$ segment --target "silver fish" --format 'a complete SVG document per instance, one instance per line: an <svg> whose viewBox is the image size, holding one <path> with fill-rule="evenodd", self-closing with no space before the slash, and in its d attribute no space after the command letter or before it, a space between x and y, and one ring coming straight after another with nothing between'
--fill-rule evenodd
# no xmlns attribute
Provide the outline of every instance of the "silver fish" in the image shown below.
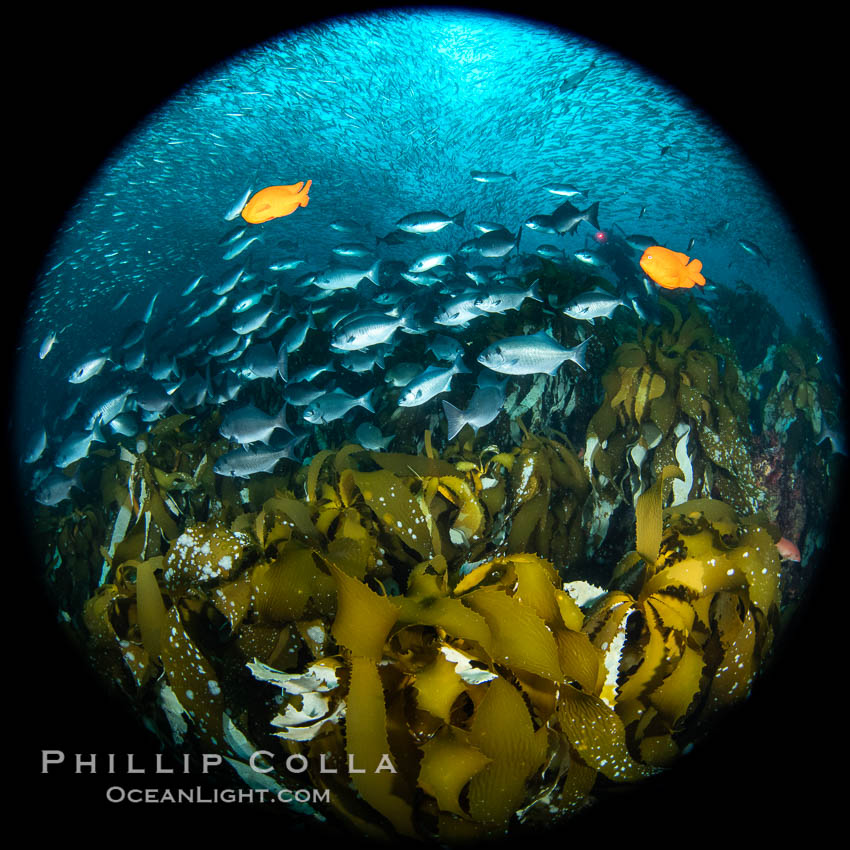
<svg viewBox="0 0 850 850"><path fill-rule="evenodd" d="M739 246L745 250L748 253L763 260L769 267L770 263L770 260L754 242L744 239L740 239L738 242Z"/></svg>
<svg viewBox="0 0 850 850"><path fill-rule="evenodd" d="M317 328L314 319L312 311L307 307L307 317L302 321L298 321L286 334L283 339L282 348L291 354L298 350L303 344L309 330Z"/></svg>
<svg viewBox="0 0 850 850"><path fill-rule="evenodd" d="M578 195L582 196L586 195L586 192L580 190L570 184L557 182L544 185L544 190L556 195L567 197L573 197Z"/></svg>
<svg viewBox="0 0 850 850"><path fill-rule="evenodd" d="M288 384L283 394L285 401L290 405L296 407L305 407L328 393L330 388L315 387L308 382L293 383Z"/></svg>
<svg viewBox="0 0 850 850"><path fill-rule="evenodd" d="M537 232L552 234L557 234L558 232L555 226L553 217L550 215L541 214L529 217L524 223L524 226Z"/></svg>
<svg viewBox="0 0 850 850"><path fill-rule="evenodd" d="M407 362L403 362L397 364L387 371L385 375L387 381L391 386L398 387L406 387L421 371L421 364Z"/></svg>
<svg viewBox="0 0 850 850"><path fill-rule="evenodd" d="M80 384L86 382L96 375L100 373L106 363L110 358L106 355L94 355L87 358L75 367L68 376L69 383Z"/></svg>
<svg viewBox="0 0 850 850"><path fill-rule="evenodd" d="M201 319L206 318L212 315L220 309L226 304L228 299L226 295L222 295L206 309L197 315L189 324L191 325L196 323Z"/></svg>
<svg viewBox="0 0 850 850"><path fill-rule="evenodd" d="M489 258L502 258L515 249L518 251L522 232L521 227L515 235L504 229L488 232L474 240L473 249L478 252L481 256Z"/></svg>
<svg viewBox="0 0 850 850"><path fill-rule="evenodd" d="M355 407L360 406L373 413L374 409L371 402L372 389L368 391L359 397L354 397L340 390L335 390L325 394L307 406L303 413L303 419L312 424L326 424L340 419Z"/></svg>
<svg viewBox="0 0 850 850"><path fill-rule="evenodd" d="M333 254L342 257L348 257L362 259L372 256L375 252L360 243L343 243L331 249Z"/></svg>
<svg viewBox="0 0 850 850"><path fill-rule="evenodd" d="M313 285L325 290L354 289L365 278L377 285L379 281L379 273L381 260L377 260L370 269L357 269L349 267L338 266L329 268L315 276L312 281Z"/></svg>
<svg viewBox="0 0 850 850"><path fill-rule="evenodd" d="M76 461L86 457L93 442L106 442L100 428L100 421L95 421L92 431L74 432L65 439L57 451L54 463L58 468L65 468Z"/></svg>
<svg viewBox="0 0 850 850"><path fill-rule="evenodd" d="M230 292L240 280L245 272L245 268L243 267L238 270L224 277L212 290L213 294L218 295L224 295Z"/></svg>
<svg viewBox="0 0 850 850"><path fill-rule="evenodd" d="M51 329L45 337L41 344L38 355L42 360L47 356L55 343L57 339L57 333Z"/></svg>
<svg viewBox="0 0 850 850"><path fill-rule="evenodd" d="M267 342L261 345L255 345L245 351L238 363L240 375L248 380L253 380L263 378L275 378L279 373L279 358L271 343Z"/></svg>
<svg viewBox="0 0 850 850"><path fill-rule="evenodd" d="M205 276L204 274L201 274L181 292L181 296L187 296L193 292L197 287L201 281Z"/></svg>
<svg viewBox="0 0 850 850"><path fill-rule="evenodd" d="M415 260L408 268L408 273L415 274L425 272L440 266L444 266L448 263L453 263L454 259L451 254L443 252L431 252L422 255Z"/></svg>
<svg viewBox="0 0 850 850"><path fill-rule="evenodd" d="M396 227L401 230L410 233L422 234L438 232L450 224L454 224L464 227L465 210L451 217L439 211L416 212L406 215L396 223Z"/></svg>
<svg viewBox="0 0 850 850"><path fill-rule="evenodd" d="M140 320L136 320L129 325L125 332L120 344L121 349L128 349L133 347L143 339L147 327L146 323Z"/></svg>
<svg viewBox="0 0 850 850"><path fill-rule="evenodd" d="M54 507L70 497L71 488L82 489L78 476L78 472L71 478L59 472L55 471L43 480L34 493L34 497L37 502L45 506Z"/></svg>
<svg viewBox="0 0 850 850"><path fill-rule="evenodd" d="M282 459L295 459L294 449L307 435L302 435L293 438L284 446L275 448L267 447L256 449L239 448L223 455L216 461L213 468L216 474L226 477L235 477L246 478L261 472L272 472L277 464Z"/></svg>
<svg viewBox="0 0 850 850"><path fill-rule="evenodd" d="M296 268L305 262L305 260L297 258L286 258L269 265L269 270L277 272L280 271L288 271Z"/></svg>
<svg viewBox="0 0 850 850"><path fill-rule="evenodd" d="M235 219L240 215L252 193L252 187L249 186L247 190L243 194L236 202L229 207L224 216L225 221L231 221Z"/></svg>
<svg viewBox="0 0 850 850"><path fill-rule="evenodd" d="M24 453L23 459L25 463L33 463L40 459L46 449L47 443L47 434L45 428L41 426L32 436Z"/></svg>
<svg viewBox="0 0 850 850"><path fill-rule="evenodd" d="M155 304L159 294L158 290L153 296L144 314L143 315L142 320L145 324L149 323L152 316Z"/></svg>
<svg viewBox="0 0 850 850"><path fill-rule="evenodd" d="M109 424L112 420L125 409L129 397L135 391L130 387L118 388L113 386L99 393L91 403L89 419L86 424L86 429L92 429L98 419L101 425Z"/></svg>
<svg viewBox="0 0 850 850"><path fill-rule="evenodd" d="M642 253L650 247L659 244L658 240L651 236L639 234L626 235L625 240L633 249Z"/></svg>
<svg viewBox="0 0 850 850"><path fill-rule="evenodd" d="M376 365L383 370L384 366L384 355L382 351L377 351L371 350L353 351L349 352L342 358L341 363L344 368L352 372L360 374L373 371Z"/></svg>
<svg viewBox="0 0 850 850"><path fill-rule="evenodd" d="M574 319L587 321L594 325L594 320L601 317L611 318L615 309L619 306L629 306L629 303L621 298L601 290L591 290L576 297L563 308L564 314Z"/></svg>
<svg viewBox="0 0 850 850"><path fill-rule="evenodd" d="M232 308L232 312L235 314L240 314L257 305L262 299L265 293L265 292L261 290L244 296L237 301Z"/></svg>
<svg viewBox="0 0 850 850"><path fill-rule="evenodd" d="M416 329L411 308L400 316L394 317L383 314L362 314L349 320L340 328L332 339L331 344L334 348L345 351L356 351L386 342L400 328L411 328Z"/></svg>
<svg viewBox="0 0 850 850"><path fill-rule="evenodd" d="M509 310L518 310L527 297L537 301L542 301L537 285L539 281L534 281L528 289L524 291L515 287L509 287L493 290L486 295L475 300L474 305L477 309L490 313L503 313Z"/></svg>
<svg viewBox="0 0 850 850"><path fill-rule="evenodd" d="M442 361L453 362L463 350L463 346L456 339L441 334L437 334L429 339L428 348L438 360Z"/></svg>
<svg viewBox="0 0 850 850"><path fill-rule="evenodd" d="M565 349L543 330L531 335L505 338L487 347L478 357L478 362L490 369L503 374L520 375L540 373L554 375L562 364L567 360L571 360L585 370L585 351L591 337L572 349Z"/></svg>
<svg viewBox="0 0 850 850"><path fill-rule="evenodd" d="M503 408L505 400L504 386L477 387L465 410L461 410L443 399L442 403L447 420L448 428L448 439L452 440L467 423L473 428L473 432L477 434L478 429L492 422Z"/></svg>
<svg viewBox="0 0 850 850"><path fill-rule="evenodd" d="M554 260L556 258L565 258L565 251L556 247L556 246L548 244L538 246L535 252L538 255L546 259Z"/></svg>
<svg viewBox="0 0 850 850"><path fill-rule="evenodd" d="M428 367L424 372L407 384L398 401L399 406L406 407L418 406L425 403L439 394L450 390L452 377L457 374L471 372L463 363L460 354L450 368L444 369L433 366Z"/></svg>
<svg viewBox="0 0 850 850"><path fill-rule="evenodd" d="M325 372L333 372L335 371L333 358L324 364L310 365L303 368L296 373L292 375L290 379L293 384L304 383L308 383L312 381L321 374Z"/></svg>
<svg viewBox="0 0 850 850"><path fill-rule="evenodd" d="M474 181L485 183L497 183L512 179L517 181L517 171L507 174L496 171L484 171L472 170L469 175Z"/></svg>
<svg viewBox="0 0 850 850"><path fill-rule="evenodd" d="M242 338L240 335L233 332L228 329L224 329L215 336L209 345L207 349L208 354L213 357L220 357L230 353L235 350Z"/></svg>
<svg viewBox="0 0 850 850"><path fill-rule="evenodd" d="M279 292L276 292L273 302L269 305L265 305L261 303L241 314L239 319L234 322L232 329L238 334L243 335L251 333L262 327L268 319L270 315L278 309L279 303Z"/></svg>
<svg viewBox="0 0 850 850"><path fill-rule="evenodd" d="M253 242L262 241L260 236L252 236L232 246L223 256L223 260L230 260L238 256L246 250Z"/></svg>
<svg viewBox="0 0 850 850"><path fill-rule="evenodd" d="M567 200L552 213L553 225L558 233L563 234L567 233L571 234L575 233L580 223L584 221L599 229L598 218L599 201L593 204L584 211L580 211Z"/></svg>
<svg viewBox="0 0 850 850"><path fill-rule="evenodd" d="M109 423L109 427L112 432L123 436L130 437L136 436L140 432L141 428L137 414L133 412L122 412L112 419Z"/></svg>
<svg viewBox="0 0 850 850"><path fill-rule="evenodd" d="M449 327L465 326L473 319L486 314L474 306L480 291L474 290L465 292L442 305L434 319L434 323Z"/></svg>
<svg viewBox="0 0 850 850"><path fill-rule="evenodd" d="M275 431L281 429L291 432L286 420L284 404L276 415L267 414L250 404L227 413L221 423L219 430L223 437L244 445L256 442L261 442L267 444Z"/></svg>
<svg viewBox="0 0 850 850"><path fill-rule="evenodd" d="M378 427L371 423L363 422L357 428L354 435L356 442L365 449L372 451L385 451L396 436L394 434L384 437Z"/></svg>
<svg viewBox="0 0 850 850"><path fill-rule="evenodd" d="M604 266L604 261L595 252L588 250L581 250L573 253L573 257L583 264L598 268Z"/></svg>

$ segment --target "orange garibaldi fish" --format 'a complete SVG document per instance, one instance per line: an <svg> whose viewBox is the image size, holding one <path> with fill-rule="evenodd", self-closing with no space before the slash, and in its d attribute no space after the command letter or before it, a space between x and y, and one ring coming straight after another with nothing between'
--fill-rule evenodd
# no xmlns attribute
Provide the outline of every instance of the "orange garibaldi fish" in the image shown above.
<svg viewBox="0 0 850 850"><path fill-rule="evenodd" d="M697 259L690 260L688 256L683 253L675 252L660 246L650 246L645 251L640 260L640 265L643 270L655 283L666 289L691 288L696 284L704 286L706 281L701 273L702 265L701 261Z"/></svg>
<svg viewBox="0 0 850 850"><path fill-rule="evenodd" d="M299 207L306 207L309 202L308 193L313 180L307 180L305 185L304 181L292 185L272 186L264 188L255 193L247 202L241 212L243 219L250 223L262 223L272 219L289 215Z"/></svg>

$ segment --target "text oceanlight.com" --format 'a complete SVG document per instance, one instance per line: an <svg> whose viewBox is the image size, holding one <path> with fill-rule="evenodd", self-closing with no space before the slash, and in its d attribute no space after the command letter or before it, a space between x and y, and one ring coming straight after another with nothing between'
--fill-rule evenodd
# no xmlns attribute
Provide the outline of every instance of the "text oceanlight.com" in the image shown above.
<svg viewBox="0 0 850 850"><path fill-rule="evenodd" d="M147 804L178 803L229 803L256 804L277 801L289 804L296 803L307 804L330 803L330 793L328 789L281 789L277 790L263 789L212 789L200 787L176 790L153 788L126 788L116 785L108 788L105 793L106 800L111 803L143 803Z"/></svg>

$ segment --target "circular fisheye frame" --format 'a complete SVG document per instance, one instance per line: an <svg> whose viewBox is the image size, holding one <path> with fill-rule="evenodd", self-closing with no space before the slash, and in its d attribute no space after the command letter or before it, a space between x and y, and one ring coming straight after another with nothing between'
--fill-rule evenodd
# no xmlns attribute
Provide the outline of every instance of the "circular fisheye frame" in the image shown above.
<svg viewBox="0 0 850 850"><path fill-rule="evenodd" d="M703 781L696 805L715 811L729 771L750 770L746 745L730 766L736 724L787 651L797 612L819 577L847 458L839 345L815 271L778 199L729 135L682 94L614 51L544 22L468 9L435 7L377 11L328 19L266 40L197 77L151 112L94 173L53 237L28 303L16 359L11 425L17 487L34 571L66 646L50 645L50 659L80 653L78 694L95 705L97 740L37 731L41 781L78 778L99 783L92 803L113 812L214 810L339 840L444 845L569 834L682 798L685 784ZM713 748L725 754L710 783L697 771Z"/></svg>

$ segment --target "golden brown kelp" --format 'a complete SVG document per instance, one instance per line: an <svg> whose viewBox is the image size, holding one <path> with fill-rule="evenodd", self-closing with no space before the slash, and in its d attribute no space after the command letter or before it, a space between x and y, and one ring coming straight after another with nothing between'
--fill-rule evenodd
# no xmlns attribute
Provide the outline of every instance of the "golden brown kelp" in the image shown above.
<svg viewBox="0 0 850 850"><path fill-rule="evenodd" d="M744 513L756 510L761 496L749 460L748 402L738 388L740 376L732 348L715 334L693 299L686 318L670 300L660 299L669 317L662 326L649 326L638 332L637 340L619 345L602 380L605 398L589 422L584 463L594 489L590 526L592 542L597 546L607 532L607 521L616 506L628 495L634 501L668 464L675 463L684 471L684 483L677 488L677 501L692 495L718 494Z"/></svg>
<svg viewBox="0 0 850 850"><path fill-rule="evenodd" d="M307 770L295 779L274 771L266 777L276 787L313 787L331 794L321 813L376 841L405 837L449 843L501 836L521 823L569 816L607 784L641 780L672 761L714 712L745 695L770 646L777 618L778 573L772 530L716 501L699 499L662 512L665 479L677 480L678 468L665 468L637 503L637 551L624 555L608 590L596 589L596 605L586 614L559 572L584 552L582 508L591 491L582 464L565 440L530 435L509 451L454 445L439 458L429 440L422 456L368 452L354 445L320 453L292 479L297 489L276 488L263 500L223 504L215 518L190 521L152 557L114 559L109 579L84 609L92 655L138 706L156 706L155 727L179 744L187 735L227 757L240 775L251 777L248 759L256 749L304 758ZM132 511L126 524L113 526L114 553L124 544L116 528L134 536L138 518Z"/></svg>
<svg viewBox="0 0 850 850"><path fill-rule="evenodd" d="M693 500L664 511L661 529L663 480L678 470L665 469L658 485L641 495L637 517L638 551L625 555L615 571L613 584L626 589L611 590L595 603L582 629L604 653L609 676L604 692L625 724L630 742L646 763L668 765L720 709L747 696L755 675L770 651L779 616L779 558L776 548L777 530L759 518L739 516L730 505L711 499Z"/></svg>

